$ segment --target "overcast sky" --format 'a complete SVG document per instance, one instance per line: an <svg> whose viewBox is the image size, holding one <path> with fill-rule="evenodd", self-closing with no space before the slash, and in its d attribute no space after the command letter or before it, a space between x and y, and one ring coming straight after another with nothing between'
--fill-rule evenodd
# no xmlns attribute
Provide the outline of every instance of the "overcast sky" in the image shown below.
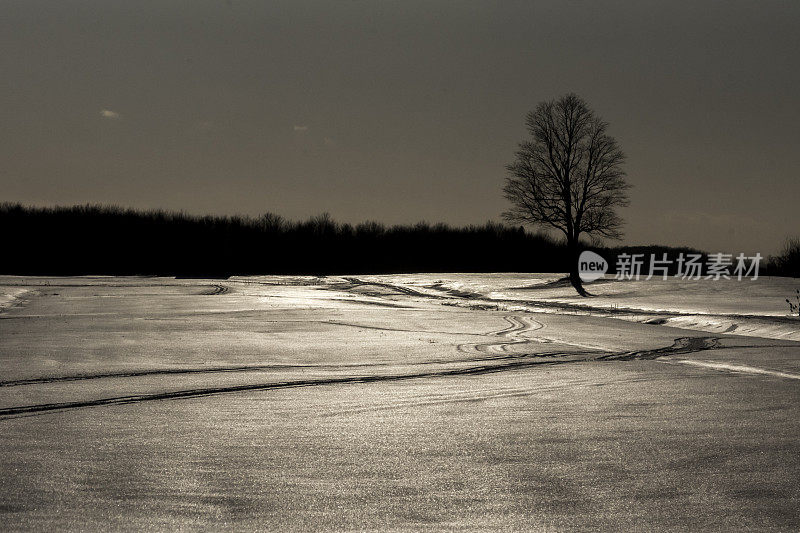
<svg viewBox="0 0 800 533"><path fill-rule="evenodd" d="M627 221L625 243L691 245L714 251L775 253L786 236L799 234L800 2L664 2L358 1L68 1L1 0L0 11L0 200L39 205L97 203L220 214L273 212L295 219L327 211L341 221L480 223L499 218L506 205L501 189L517 143L525 137L524 115L539 102L574 90L603 118L627 155L632 204L623 213Z"/></svg>

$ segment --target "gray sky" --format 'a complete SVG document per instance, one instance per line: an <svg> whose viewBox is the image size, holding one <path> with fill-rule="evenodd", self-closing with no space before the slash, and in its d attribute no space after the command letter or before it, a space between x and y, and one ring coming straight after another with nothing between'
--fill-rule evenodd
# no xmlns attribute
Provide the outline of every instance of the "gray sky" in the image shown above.
<svg viewBox="0 0 800 533"><path fill-rule="evenodd" d="M341 221L481 223L499 217L507 205L500 191L517 143L525 137L523 116L539 102L574 90L606 120L627 156L632 205L623 211L627 222L625 243L691 245L714 251L775 253L786 236L797 234L800 185L796 164L800 140L800 2L584 2L244 1L1 1L0 9L0 200L40 205L98 203L221 214L274 212L294 219L327 211Z"/></svg>

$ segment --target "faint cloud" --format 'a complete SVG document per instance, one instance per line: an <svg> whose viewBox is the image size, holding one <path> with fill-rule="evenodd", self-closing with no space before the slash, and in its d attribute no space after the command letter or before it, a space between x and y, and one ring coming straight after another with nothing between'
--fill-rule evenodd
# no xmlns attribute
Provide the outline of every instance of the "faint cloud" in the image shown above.
<svg viewBox="0 0 800 533"><path fill-rule="evenodd" d="M104 118L114 120L121 118L121 117L119 113L108 109L103 109L100 111L100 115Z"/></svg>
<svg viewBox="0 0 800 533"><path fill-rule="evenodd" d="M308 127L303 125L294 125L294 127L293 128L295 132L304 132L308 130Z"/></svg>
<svg viewBox="0 0 800 533"><path fill-rule="evenodd" d="M197 121L195 124L197 130L202 132L206 132L211 130L214 126L214 122L209 120L205 120L201 121Z"/></svg>

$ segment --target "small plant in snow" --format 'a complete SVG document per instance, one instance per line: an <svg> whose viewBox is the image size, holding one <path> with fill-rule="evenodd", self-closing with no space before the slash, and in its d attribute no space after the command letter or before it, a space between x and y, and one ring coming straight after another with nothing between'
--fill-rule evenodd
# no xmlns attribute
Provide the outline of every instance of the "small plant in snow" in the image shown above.
<svg viewBox="0 0 800 533"><path fill-rule="evenodd" d="M800 289L796 289L795 302L792 302L788 297L785 301L789 304L790 310L790 314L795 315L796 313L800 318Z"/></svg>

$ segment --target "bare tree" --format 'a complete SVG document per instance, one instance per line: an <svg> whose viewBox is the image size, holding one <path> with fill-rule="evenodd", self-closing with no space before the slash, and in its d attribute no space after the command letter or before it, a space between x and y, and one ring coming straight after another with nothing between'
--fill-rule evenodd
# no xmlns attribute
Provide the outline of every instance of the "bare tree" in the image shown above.
<svg viewBox="0 0 800 533"><path fill-rule="evenodd" d="M514 162L506 167L509 173L504 190L505 196L514 206L503 215L505 219L514 222L554 228L564 234L570 254L570 281L580 295L588 296L578 274L578 258L581 236L621 239L622 220L615 211L615 207L628 205L627 184L622 166L625 158L616 141L606 133L608 124L595 115L583 100L574 94L568 94L558 99L541 103L525 119L531 139L520 143Z"/></svg>

